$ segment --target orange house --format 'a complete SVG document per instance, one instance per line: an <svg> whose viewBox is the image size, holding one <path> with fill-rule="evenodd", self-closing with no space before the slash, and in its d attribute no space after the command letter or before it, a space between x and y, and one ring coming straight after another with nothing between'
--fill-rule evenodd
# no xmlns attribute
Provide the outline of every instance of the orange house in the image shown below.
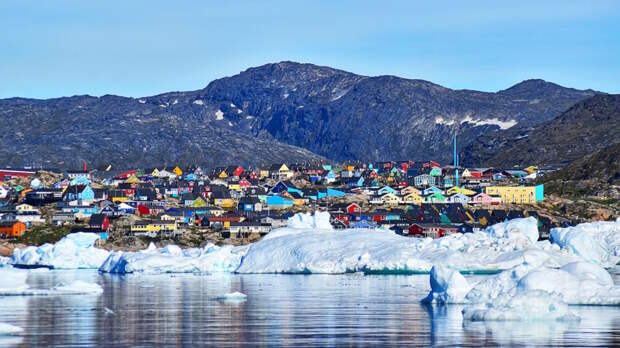
<svg viewBox="0 0 620 348"><path fill-rule="evenodd" d="M24 233L26 229L26 225L20 221L2 221L0 224L0 236L7 238L15 238L20 237Z"/></svg>

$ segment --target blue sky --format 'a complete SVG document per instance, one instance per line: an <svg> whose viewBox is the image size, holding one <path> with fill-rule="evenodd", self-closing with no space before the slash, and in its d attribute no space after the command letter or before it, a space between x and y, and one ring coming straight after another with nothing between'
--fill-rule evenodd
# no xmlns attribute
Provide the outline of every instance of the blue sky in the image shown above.
<svg viewBox="0 0 620 348"><path fill-rule="evenodd" d="M0 98L16 96L45 98L78 94L144 96L168 91L200 89L214 79L235 74L249 67L285 60L307 62L335 67L365 75L388 74L429 80L451 88L496 91L528 78L540 78L575 88L589 88L620 94L620 1L375 1L156 1L43 1L1 0L0 5Z"/></svg>

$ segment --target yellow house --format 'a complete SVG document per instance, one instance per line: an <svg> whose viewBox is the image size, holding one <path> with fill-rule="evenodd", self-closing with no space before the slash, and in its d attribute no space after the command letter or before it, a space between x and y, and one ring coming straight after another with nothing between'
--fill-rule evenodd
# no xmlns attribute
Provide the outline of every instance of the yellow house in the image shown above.
<svg viewBox="0 0 620 348"><path fill-rule="evenodd" d="M154 177L158 177L159 175L159 171L156 167L151 173L151 176Z"/></svg>
<svg viewBox="0 0 620 348"><path fill-rule="evenodd" d="M128 199L128 197L124 196L112 196L111 199L113 203L122 203L127 201Z"/></svg>
<svg viewBox="0 0 620 348"><path fill-rule="evenodd" d="M459 193L469 196L475 195L476 193L475 191L467 189L468 188L459 187L455 187L457 186L449 188L446 192L446 195L450 196L451 195Z"/></svg>
<svg viewBox="0 0 620 348"><path fill-rule="evenodd" d="M423 197L418 194L414 192L412 192L402 197L402 202L408 204L410 204L421 205L423 201Z"/></svg>
<svg viewBox="0 0 620 348"><path fill-rule="evenodd" d="M259 176L261 179L266 178L270 176L270 173L268 169L263 169L265 168L261 169L260 168L259 175Z"/></svg>
<svg viewBox="0 0 620 348"><path fill-rule="evenodd" d="M239 192L243 191L242 190L239 183L237 182L235 183L230 183L228 184L228 188L229 190L233 190Z"/></svg>
<svg viewBox="0 0 620 348"><path fill-rule="evenodd" d="M401 195L405 196L406 195L413 193L420 195L421 193L419 190L412 186L407 186L400 191Z"/></svg>
<svg viewBox="0 0 620 348"><path fill-rule="evenodd" d="M535 166L530 166L526 168L523 170L529 174L532 174L538 170L539 169Z"/></svg>
<svg viewBox="0 0 620 348"><path fill-rule="evenodd" d="M183 172L177 165L173 170L173 171L177 176L181 176L183 173Z"/></svg>
<svg viewBox="0 0 620 348"><path fill-rule="evenodd" d="M352 165L347 165L346 170L350 172L353 172L355 169L356 168Z"/></svg>
<svg viewBox="0 0 620 348"><path fill-rule="evenodd" d="M201 197L197 197L194 201L191 206L196 208L200 208L207 207L207 202Z"/></svg>
<svg viewBox="0 0 620 348"><path fill-rule="evenodd" d="M154 235L159 233L168 232L173 232L177 230L178 226L175 220L142 220L134 223L130 228L131 233L138 234L145 234Z"/></svg>
<svg viewBox="0 0 620 348"><path fill-rule="evenodd" d="M279 177L288 179L292 177L293 175L293 174L287 166L286 164L282 164L282 165L279 170Z"/></svg>
<svg viewBox="0 0 620 348"><path fill-rule="evenodd" d="M391 193L387 193L380 197L383 204L394 205L398 205L400 200L399 199L395 194Z"/></svg>
<svg viewBox="0 0 620 348"><path fill-rule="evenodd" d="M524 204L534 204L544 199L544 189L543 185L538 185L536 186L492 186L486 187L486 194L500 197L503 203Z"/></svg>
<svg viewBox="0 0 620 348"><path fill-rule="evenodd" d="M223 179L229 178L228 177L228 175L225 170L223 170L219 173L218 178Z"/></svg>
<svg viewBox="0 0 620 348"><path fill-rule="evenodd" d="M135 174L131 174L131 175L125 182L125 183L134 184L139 184L140 182L140 181Z"/></svg>
<svg viewBox="0 0 620 348"><path fill-rule="evenodd" d="M228 197L214 197L213 200L213 204L221 208L227 209L235 207L234 206L234 202L232 198Z"/></svg>

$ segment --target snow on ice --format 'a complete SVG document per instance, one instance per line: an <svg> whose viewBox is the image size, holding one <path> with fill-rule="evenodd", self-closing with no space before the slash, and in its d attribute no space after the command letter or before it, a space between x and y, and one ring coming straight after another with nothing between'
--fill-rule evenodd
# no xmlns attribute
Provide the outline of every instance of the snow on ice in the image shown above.
<svg viewBox="0 0 620 348"><path fill-rule="evenodd" d="M221 247L209 244L203 248L182 249L175 245L171 245L158 249L151 243L148 248L142 251L134 252L112 252L99 269L102 272L126 274L135 272L150 273L201 273L224 272L234 272L241 262L247 246L236 247L226 246Z"/></svg>
<svg viewBox="0 0 620 348"><path fill-rule="evenodd" d="M609 273L601 266L591 263L581 261L566 264L559 269L532 265L527 263L487 278L471 286L466 279L453 270L439 267L434 267L430 275L431 292L422 302L436 304L457 303L466 303L463 312L463 319L476 321L491 320L537 320L542 319L553 320L576 319L570 311L568 305L620 305L620 287L615 285Z"/></svg>
<svg viewBox="0 0 620 348"><path fill-rule="evenodd" d="M620 260L620 218L614 222L597 222L580 224L576 226L564 228L555 228L551 230L550 239L553 243L579 256L587 261L597 263L609 268L617 264Z"/></svg>

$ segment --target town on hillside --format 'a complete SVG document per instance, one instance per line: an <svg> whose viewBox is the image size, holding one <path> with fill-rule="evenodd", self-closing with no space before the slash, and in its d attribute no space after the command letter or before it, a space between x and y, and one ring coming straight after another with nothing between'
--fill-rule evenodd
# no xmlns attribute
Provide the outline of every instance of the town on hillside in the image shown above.
<svg viewBox="0 0 620 348"><path fill-rule="evenodd" d="M98 233L102 240L117 241L130 237L146 240L192 238L196 244L208 239L234 243L253 241L268 233L274 228L285 226L289 217L298 212L321 210L330 212L333 228L382 228L406 236L435 238L454 233L468 233L508 219L532 216L536 218L542 231L548 231L553 225L552 219L537 212L536 204L544 199L544 187L533 183L541 173L535 166L517 170L460 168L435 162L391 161L375 163L346 163L337 165L322 163L286 164L280 163L258 168L245 168L239 165L219 167L207 171L200 168L161 168L131 170L120 173L81 170L61 173L8 169L0 170L0 237L27 241L30 231L53 231Z"/></svg>

